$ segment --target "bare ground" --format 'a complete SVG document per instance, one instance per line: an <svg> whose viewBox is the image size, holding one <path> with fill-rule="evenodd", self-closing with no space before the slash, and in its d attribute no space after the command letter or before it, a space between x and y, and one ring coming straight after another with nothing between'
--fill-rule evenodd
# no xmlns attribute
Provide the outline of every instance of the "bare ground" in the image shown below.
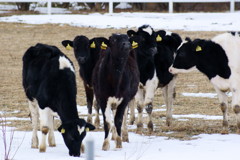
<svg viewBox="0 0 240 160"><path fill-rule="evenodd" d="M76 70L79 68L75 59L72 51L66 51L64 47L61 46L61 41L67 39L72 39L77 35L85 35L90 38L98 36L108 37L113 33L126 33L127 29L106 29L86 28L74 27L67 25L50 24L40 25L35 25L15 23L0 23L0 106L0 113L2 112L5 117L14 117L25 118L29 117L28 103L22 87L22 57L25 51L31 46L39 42L58 46L74 63ZM222 115L218 102L218 99L185 97L180 94L183 92L191 92L195 93L200 92L210 92L214 93L214 89L209 83L207 78L197 71L190 74L179 75L177 80L176 89L177 95L175 100L173 114L194 114L217 115ZM154 117L155 130L153 134L161 136L163 135L169 137L185 139L191 138L191 136L203 133L220 133L222 124L222 120L209 120L190 118L186 121L173 120L175 121L171 127L167 127L165 124L165 112L161 111L153 113ZM194 38L203 38L208 39L221 32L196 32L174 31L180 34L183 38L187 37ZM16 127L19 130L31 130L31 120L13 120L7 125ZM86 102L82 82L77 72L77 84L78 88L77 103L80 105L86 105ZM156 94L154 102L155 109L164 104L160 88ZM230 111L230 132L236 132L235 119L232 109ZM147 130L144 131L147 135Z"/></svg>

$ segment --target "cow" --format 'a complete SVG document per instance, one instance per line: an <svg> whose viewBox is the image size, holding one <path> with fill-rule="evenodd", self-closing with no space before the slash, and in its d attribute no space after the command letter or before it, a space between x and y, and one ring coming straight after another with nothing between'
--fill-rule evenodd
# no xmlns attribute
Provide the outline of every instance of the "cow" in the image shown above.
<svg viewBox="0 0 240 160"><path fill-rule="evenodd" d="M94 96L92 84L92 76L93 70L100 56L99 51L100 53L100 47L102 43L107 41L107 39L103 37L96 37L89 40L86 36L80 35L82 36L76 36L73 41L69 40L66 40L62 41L62 45L66 47L67 48L72 47L74 50L74 54L77 61L79 65L79 73L84 85L86 96L88 112L88 115L87 122L92 123L92 106L94 106L96 111L96 116L94 124L96 128L99 128L100 121L99 116L99 108L96 103L94 99Z"/></svg>
<svg viewBox="0 0 240 160"><path fill-rule="evenodd" d="M124 34L114 34L109 37L109 41L101 45L102 50L100 54L104 54L99 60L96 65L94 69L93 78L93 83L94 93L96 97L97 102L100 107L103 114L104 124L105 137L104 142L102 148L104 150L110 150L110 138L109 134L111 131L116 129L116 132L113 132L113 136L115 139L116 144L116 148L122 148L122 141L128 142L128 135L126 123L127 111L127 106L130 100L132 100L136 94L139 82L139 74L136 60L134 51L130 43L128 36ZM113 114L113 118L114 122L112 122L111 111ZM123 133L121 133L121 128L123 128ZM137 44L134 44L134 47L137 47Z"/></svg>
<svg viewBox="0 0 240 160"><path fill-rule="evenodd" d="M174 55L177 49L180 45L182 41L181 37L178 34L163 30L158 30L160 31L156 31L157 50L157 54L154 56L154 60L157 76L159 80L158 88L162 88L164 99L166 106L167 109L166 114L166 122L167 126L170 126L172 122L172 109L173 101L175 97L175 88L176 78L177 76L169 72L169 68L172 64L174 59Z"/></svg>
<svg viewBox="0 0 240 160"><path fill-rule="evenodd" d="M148 122L148 126L149 132L153 131L152 115L152 111L153 107L152 104L154 96L154 94L158 86L159 81L157 77L154 60L154 57L157 52L157 46L155 33L151 27L152 26L146 25L142 25L144 26L139 27L137 32L133 30L128 30L127 33L130 38L130 42L132 43L136 43L139 45L138 46L135 50L136 54L138 67L140 75L140 82L139 84L137 93L135 97L135 100L137 104L138 115L137 122L137 133L140 134L142 133L143 125L142 120L142 116L144 107L144 105L149 117Z"/></svg>
<svg viewBox="0 0 240 160"><path fill-rule="evenodd" d="M42 133L42 140L39 147L40 152L46 152L46 137L48 133L48 142L50 147L55 147L56 145L54 135L54 122L53 115L58 114L62 123L58 129L62 134L65 143L69 150L69 156L80 156L80 148L82 141L86 135L86 131L95 129L95 127L84 120L79 118L76 105L76 93L77 95L74 67L72 63L57 47L39 43L34 46L32 46L27 50L23 56L22 82L25 93L28 100L31 113L33 130L31 148L38 148L38 138L37 134L38 126L38 122L40 119L40 130Z"/></svg>
<svg viewBox="0 0 240 160"><path fill-rule="evenodd" d="M240 72L240 66L239 62L240 58L240 38L239 34L231 32L233 33L226 33L220 34L216 36L210 40L200 39L196 39L192 41L191 39L187 38L185 42L181 44L177 51L176 57L173 64L169 69L170 72L174 74L179 73L184 73L189 72L196 69L208 77L218 95L220 103L220 107L222 111L223 115L223 123L222 134L228 134L228 101L227 95L224 93L229 90L232 92L232 100L231 104L237 118L237 123L238 133L240 133Z"/></svg>

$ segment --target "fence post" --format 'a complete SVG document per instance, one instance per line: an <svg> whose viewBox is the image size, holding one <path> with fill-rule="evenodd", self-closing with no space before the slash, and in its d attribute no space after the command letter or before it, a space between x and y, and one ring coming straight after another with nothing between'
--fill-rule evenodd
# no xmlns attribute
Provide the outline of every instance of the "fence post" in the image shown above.
<svg viewBox="0 0 240 160"><path fill-rule="evenodd" d="M113 12L113 1L111 0L109 0L109 13L112 14Z"/></svg>
<svg viewBox="0 0 240 160"><path fill-rule="evenodd" d="M169 0L169 7L168 5L169 9L169 13L173 13L173 0Z"/></svg>
<svg viewBox="0 0 240 160"><path fill-rule="evenodd" d="M88 140L86 142L86 160L94 160L94 139L90 138L88 138Z"/></svg>
<svg viewBox="0 0 240 160"><path fill-rule="evenodd" d="M52 15L51 14L52 3L51 0L48 0L47 5L47 11L48 15Z"/></svg>
<svg viewBox="0 0 240 160"><path fill-rule="evenodd" d="M234 12L235 8L235 0L231 0L230 3L230 12Z"/></svg>

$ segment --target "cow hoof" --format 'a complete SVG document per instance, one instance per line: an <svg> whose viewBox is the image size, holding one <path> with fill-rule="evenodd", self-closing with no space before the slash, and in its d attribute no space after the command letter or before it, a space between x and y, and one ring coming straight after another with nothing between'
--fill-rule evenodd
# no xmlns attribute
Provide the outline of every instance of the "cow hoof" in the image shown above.
<svg viewBox="0 0 240 160"><path fill-rule="evenodd" d="M143 124L142 123L138 123L137 126L136 134L137 133L138 134L142 134L143 126Z"/></svg>
<svg viewBox="0 0 240 160"><path fill-rule="evenodd" d="M169 128L172 124L172 118L167 118L166 120L166 124Z"/></svg>
<svg viewBox="0 0 240 160"><path fill-rule="evenodd" d="M36 149L38 149L38 146L36 145L32 145L31 148Z"/></svg>
<svg viewBox="0 0 240 160"><path fill-rule="evenodd" d="M148 130L150 134L153 132L153 125L152 121L149 121L148 126Z"/></svg>
<svg viewBox="0 0 240 160"><path fill-rule="evenodd" d="M122 148L122 141L121 137L118 136L116 139L116 148Z"/></svg>
<svg viewBox="0 0 240 160"><path fill-rule="evenodd" d="M99 116L96 116L94 123L95 126L98 130L100 126L100 121Z"/></svg>
<svg viewBox="0 0 240 160"><path fill-rule="evenodd" d="M88 116L87 121L88 123L92 124L92 116Z"/></svg>
<svg viewBox="0 0 240 160"><path fill-rule="evenodd" d="M49 147L56 147L56 144L49 144Z"/></svg>
<svg viewBox="0 0 240 160"><path fill-rule="evenodd" d="M40 147L39 152L46 152L46 147Z"/></svg>
<svg viewBox="0 0 240 160"><path fill-rule="evenodd" d="M129 142L128 133L129 132L123 132L122 137L122 141L125 142Z"/></svg>
<svg viewBox="0 0 240 160"><path fill-rule="evenodd" d="M102 150L107 151L110 149L110 144L108 140L104 140L103 147L102 145Z"/></svg>
<svg viewBox="0 0 240 160"><path fill-rule="evenodd" d="M81 153L84 153L85 152L85 148L84 144L81 144L81 148L80 149Z"/></svg>

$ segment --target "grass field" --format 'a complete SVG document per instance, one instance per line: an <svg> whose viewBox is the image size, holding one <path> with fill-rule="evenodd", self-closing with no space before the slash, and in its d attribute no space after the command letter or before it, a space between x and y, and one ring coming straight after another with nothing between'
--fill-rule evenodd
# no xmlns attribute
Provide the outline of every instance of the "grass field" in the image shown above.
<svg viewBox="0 0 240 160"><path fill-rule="evenodd" d="M107 29L85 28L74 27L67 25L54 25L50 24L42 25L34 25L14 23L0 23L0 95L0 113L7 117L14 117L25 118L29 117L28 104L22 86L22 57L25 51L31 46L39 42L52 45L55 45L61 49L74 63L76 70L80 69L79 68L73 54L73 51L66 51L61 45L61 41L67 39L72 39L77 35L84 35L90 38L98 36L108 37L113 33L126 33L127 29ZM199 93L197 92L215 93L213 88L206 77L197 71L192 73L183 75L178 75L176 87L177 96L174 105L173 114L192 114L215 115L222 115L218 102L218 99L214 98L186 97L182 96L181 92ZM198 118L185 118L189 120L182 121L178 120L174 120L173 124L170 128L165 125L165 111L158 111L153 113L154 118L155 130L154 135L162 135L175 138L187 139L194 135L204 133L220 133L222 124L222 120L206 120ZM193 38L203 38L208 39L221 32L196 32L174 31L180 34L182 38L188 37ZM7 124L15 127L19 130L31 130L31 120L10 120ZM76 72L78 92L77 99L77 103L80 105L86 105L85 96L81 79L80 80L78 72ZM159 89L156 94L154 102L154 109L158 108L163 104L163 100L161 90ZM236 124L234 114L230 108L230 117L229 121L230 125L230 132L236 132ZM145 129L145 133L147 134L147 129Z"/></svg>

